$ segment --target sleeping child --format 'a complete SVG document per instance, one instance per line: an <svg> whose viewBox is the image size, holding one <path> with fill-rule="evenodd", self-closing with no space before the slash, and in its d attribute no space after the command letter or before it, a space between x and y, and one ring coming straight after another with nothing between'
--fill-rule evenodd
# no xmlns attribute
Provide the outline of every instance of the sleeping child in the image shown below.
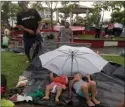
<svg viewBox="0 0 125 107"><path fill-rule="evenodd" d="M65 75L61 75L54 78L53 73L50 73L50 78L52 82L48 85L46 86L45 97L44 95L43 99L48 100L49 98L50 92L55 93L56 93L55 102L58 103L59 103L59 97L61 96L62 92L62 91L66 89L66 85L68 84L68 77Z"/></svg>
<svg viewBox="0 0 125 107"><path fill-rule="evenodd" d="M87 105L90 107L96 106L94 105L96 104L100 104L100 103L96 98L96 92L97 94L96 86L96 82L91 80L90 77L90 76L88 73L86 76L88 81L87 82L83 80L82 79L83 76L82 75L80 72L76 72L78 73L75 73L73 80L70 82L69 86L70 98L71 96L71 92L72 88L75 90L78 95L85 98L86 100Z"/></svg>

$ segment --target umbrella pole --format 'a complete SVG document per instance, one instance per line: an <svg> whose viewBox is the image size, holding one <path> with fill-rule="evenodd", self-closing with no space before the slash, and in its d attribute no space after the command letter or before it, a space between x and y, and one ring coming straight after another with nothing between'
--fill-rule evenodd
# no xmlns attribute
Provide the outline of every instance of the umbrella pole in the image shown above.
<svg viewBox="0 0 125 107"><path fill-rule="evenodd" d="M73 67L73 62L74 52L72 52L71 57L71 75L72 77Z"/></svg>

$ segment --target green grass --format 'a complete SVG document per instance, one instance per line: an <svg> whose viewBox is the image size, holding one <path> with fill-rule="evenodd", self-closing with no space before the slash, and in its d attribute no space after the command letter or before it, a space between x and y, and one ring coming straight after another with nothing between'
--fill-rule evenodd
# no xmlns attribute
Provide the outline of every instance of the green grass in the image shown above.
<svg viewBox="0 0 125 107"><path fill-rule="evenodd" d="M1 53L2 61L1 59L2 67L2 73L6 75L8 82L8 86L9 88L14 87L15 87L18 81L19 76L24 72L24 69L29 65L25 63L26 61L26 57L21 55L16 54L11 52L5 51L7 52L3 52ZM124 65L124 58L120 56L101 56L104 58L109 61L112 61L118 63L122 65Z"/></svg>
<svg viewBox="0 0 125 107"><path fill-rule="evenodd" d="M26 62L26 57L23 55L18 55L14 53L8 52L2 52L1 55L1 63L2 73L6 75L8 82L8 87L12 87L16 85L17 81L18 81L19 75L21 75L26 67L27 66L25 62Z"/></svg>
<svg viewBox="0 0 125 107"><path fill-rule="evenodd" d="M95 36L93 35L80 35L80 37L78 38L82 39L86 39L99 40L107 40L107 39L100 37L102 38L95 38ZM114 40L125 40L125 37L114 37Z"/></svg>
<svg viewBox="0 0 125 107"><path fill-rule="evenodd" d="M124 60L125 61L124 58L125 57L119 56L108 56L104 55L106 56L103 55L102 57L107 60L113 62L117 63L123 66L124 66L124 62L125 64Z"/></svg>

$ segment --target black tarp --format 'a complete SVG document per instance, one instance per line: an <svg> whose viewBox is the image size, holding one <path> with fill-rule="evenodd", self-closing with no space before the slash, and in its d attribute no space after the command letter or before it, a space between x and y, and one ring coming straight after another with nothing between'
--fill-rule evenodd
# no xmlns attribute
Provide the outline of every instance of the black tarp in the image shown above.
<svg viewBox="0 0 125 107"><path fill-rule="evenodd" d="M17 53L24 53L24 48L20 47L16 47L8 49L12 52Z"/></svg>
<svg viewBox="0 0 125 107"><path fill-rule="evenodd" d="M30 57L32 60L36 57L48 51L50 51L46 48L45 47L43 43L43 39L41 35L37 35L36 38L36 40L32 47L31 46L30 53Z"/></svg>
<svg viewBox="0 0 125 107"><path fill-rule="evenodd" d="M98 92L97 97L101 102L103 106L108 107L116 107L121 101L122 100L124 99L125 93L124 86L125 88L125 68L117 64L113 63L108 63L103 69L100 73L97 73L93 75L93 79L97 82L97 86Z"/></svg>
<svg viewBox="0 0 125 107"><path fill-rule="evenodd" d="M108 63L103 69L101 72L93 74L92 77L97 83L97 91L98 89L97 97L101 102L101 107L116 107L120 102L120 101L124 99L125 91L124 93L125 79L125 68L118 64L112 63ZM42 68L41 64L42 65L38 57L34 59L32 63L26 70L24 73L24 76L26 76L32 84L32 85L25 88L23 92L25 94L27 94L33 91L36 87L39 89L41 85L43 91L44 89L45 91L45 86L50 83L49 76L50 71L47 70L43 68ZM70 105L74 107L79 106L83 106L84 104L84 107L86 106L85 100L80 97L74 92L72 92L73 94L72 99L69 99L68 96L68 91L64 91L61 97L61 105L65 106L68 105L68 106ZM44 101L36 99L34 99L34 103L43 105L44 106L52 106L50 107L56 106L54 102L54 96L56 95L52 95L51 100L49 101Z"/></svg>

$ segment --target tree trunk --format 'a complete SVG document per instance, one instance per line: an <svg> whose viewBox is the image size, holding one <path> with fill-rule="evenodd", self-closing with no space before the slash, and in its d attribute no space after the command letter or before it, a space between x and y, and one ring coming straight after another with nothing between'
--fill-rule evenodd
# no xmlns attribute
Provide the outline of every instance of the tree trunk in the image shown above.
<svg viewBox="0 0 125 107"><path fill-rule="evenodd" d="M51 8L51 28L53 31L53 10Z"/></svg>
<svg viewBox="0 0 125 107"><path fill-rule="evenodd" d="M51 18L51 28L53 31L53 11L52 6L53 2L51 1L49 2L51 3L50 6Z"/></svg>

